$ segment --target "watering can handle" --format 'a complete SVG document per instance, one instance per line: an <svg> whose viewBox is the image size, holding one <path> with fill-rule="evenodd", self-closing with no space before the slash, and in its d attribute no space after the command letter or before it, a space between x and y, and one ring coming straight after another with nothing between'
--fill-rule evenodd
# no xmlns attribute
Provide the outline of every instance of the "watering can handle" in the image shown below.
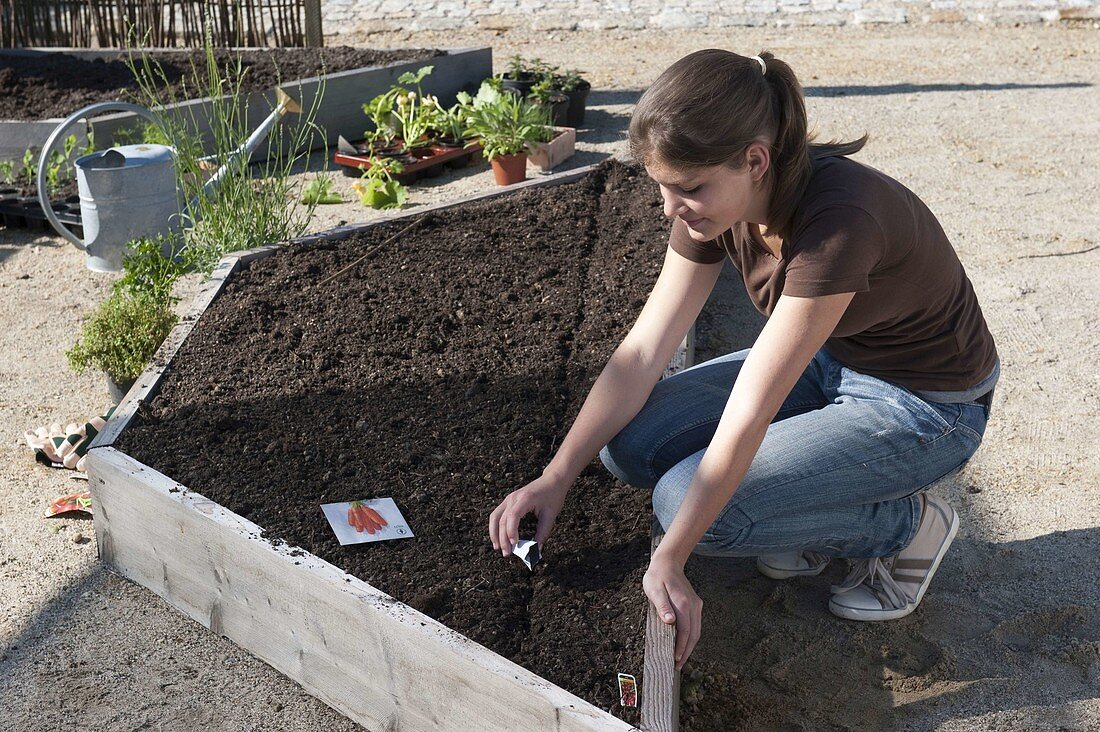
<svg viewBox="0 0 1100 732"><path fill-rule="evenodd" d="M125 111L139 115L155 123L159 122L158 118L145 107L127 102L102 102L87 106L69 116L54 129L41 150L37 173L37 190L39 202L47 219L56 231L82 251L86 249L85 243L62 224L52 209L47 188L46 172L50 154L58 139L76 122L91 115L111 111Z"/></svg>

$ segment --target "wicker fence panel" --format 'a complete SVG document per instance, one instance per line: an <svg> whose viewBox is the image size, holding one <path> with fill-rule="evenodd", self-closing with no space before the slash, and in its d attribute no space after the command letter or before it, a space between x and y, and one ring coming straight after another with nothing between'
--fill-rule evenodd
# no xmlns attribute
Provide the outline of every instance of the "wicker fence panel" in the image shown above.
<svg viewBox="0 0 1100 732"><path fill-rule="evenodd" d="M298 47L320 44L320 33L306 30L320 27L320 3L315 0L0 0L0 47L42 47L46 46L99 47L124 47L133 38L147 47L200 47L208 28L214 45L230 47L249 46Z"/></svg>

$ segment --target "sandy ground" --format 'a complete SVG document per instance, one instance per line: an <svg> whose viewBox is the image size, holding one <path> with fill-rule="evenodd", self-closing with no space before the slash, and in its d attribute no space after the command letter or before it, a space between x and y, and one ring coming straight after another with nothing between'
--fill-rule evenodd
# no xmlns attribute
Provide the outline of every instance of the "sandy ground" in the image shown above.
<svg viewBox="0 0 1100 732"><path fill-rule="evenodd" d="M962 513L962 532L919 611L907 619L882 626L841 622L826 614L827 586L842 574L838 565L819 578L782 584L759 578L747 561L694 562L690 567L704 601L707 627L686 686L701 709L718 701L738 710L744 729L1083 730L1100 728L1100 414L1098 314L1100 310L1100 121L1100 36L1092 23L1069 27L979 27L960 25L839 29L730 29L725 32L381 35L350 40L375 47L492 45L499 64L517 50L586 70L593 81L589 130L581 132L576 165L621 151L630 107L644 87L671 61L694 48L721 46L748 53L767 47L795 66L807 89L809 111L825 138L870 132L873 140L859 159L893 174L915 190L938 214L968 269L999 347L1005 369L984 445L962 474L938 488ZM106 729L345 730L356 726L262 663L168 607L151 593L113 576L99 565L90 521L47 522L40 517L49 499L78 486L67 473L36 466L21 439L24 428L98 414L107 399L101 376L69 374L64 357L85 311L108 291L111 278L84 270L81 253L56 238L0 229L0 379L0 420L5 426L0 470L0 727L23 730ZM750 343L759 323L732 280L726 277L700 323L700 350L707 355ZM492 187L485 171L455 173L413 190L413 206ZM310 229L369 218L365 209L351 205L324 209Z"/></svg>

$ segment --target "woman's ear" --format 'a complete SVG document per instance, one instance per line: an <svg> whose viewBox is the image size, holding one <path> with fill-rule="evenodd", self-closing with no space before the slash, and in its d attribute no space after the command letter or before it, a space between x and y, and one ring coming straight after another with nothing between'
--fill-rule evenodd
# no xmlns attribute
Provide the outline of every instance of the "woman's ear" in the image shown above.
<svg viewBox="0 0 1100 732"><path fill-rule="evenodd" d="M746 151L745 158L753 182L759 182L764 178L770 168L770 147L765 142L759 141L752 142Z"/></svg>

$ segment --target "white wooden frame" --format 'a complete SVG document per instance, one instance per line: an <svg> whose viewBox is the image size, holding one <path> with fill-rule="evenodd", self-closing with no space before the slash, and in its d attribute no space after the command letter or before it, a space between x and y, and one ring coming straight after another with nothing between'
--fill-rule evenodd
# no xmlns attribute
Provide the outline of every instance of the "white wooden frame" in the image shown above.
<svg viewBox="0 0 1100 732"><path fill-rule="evenodd" d="M228 256L218 265L190 308L90 447L88 461L98 552L107 567L148 588L200 624L230 639L291 678L332 707L371 730L503 730L514 732L540 730L626 732L634 727L493 652L314 555L263 538L261 528L113 447L141 402L155 396L161 378L192 328L241 264L275 252L274 246ZM672 630L655 619L651 606L642 693L644 731L676 732L679 680L672 666ZM385 221L408 218L537 185L554 185L580 179L595 165L452 202L391 216L364 225L343 227L298 241L343 238ZM690 366L691 353L684 344L678 362Z"/></svg>

